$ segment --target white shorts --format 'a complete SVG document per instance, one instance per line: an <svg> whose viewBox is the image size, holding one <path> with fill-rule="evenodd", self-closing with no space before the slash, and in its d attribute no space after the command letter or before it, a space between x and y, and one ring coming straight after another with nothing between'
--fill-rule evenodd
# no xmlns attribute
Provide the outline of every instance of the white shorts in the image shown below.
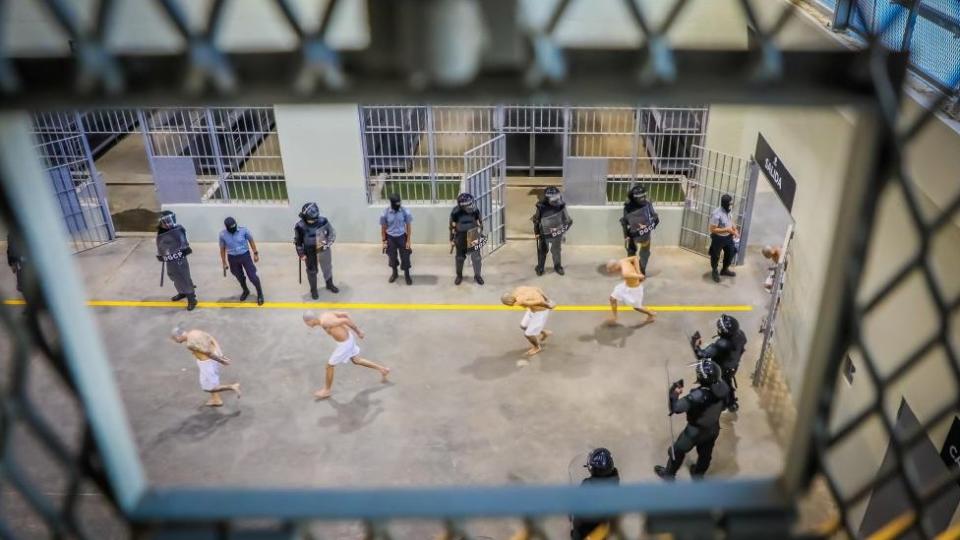
<svg viewBox="0 0 960 540"><path fill-rule="evenodd" d="M639 308L643 307L644 288L642 283L636 287L629 287L624 283L621 282L616 286L611 294L611 297L620 303L635 308Z"/></svg>
<svg viewBox="0 0 960 540"><path fill-rule="evenodd" d="M199 369L199 381L201 389L205 391L211 391L220 385L220 364L213 360L197 360L197 365Z"/></svg>
<svg viewBox="0 0 960 540"><path fill-rule="evenodd" d="M347 340L338 343L336 348L329 358L328 363L329 365L333 366L349 362L353 358L360 354L360 349L356 342L356 337L353 332L348 330L348 336Z"/></svg>
<svg viewBox="0 0 960 540"><path fill-rule="evenodd" d="M549 315L550 310L544 310L537 312L532 311L528 309L525 314L521 322L521 326L525 329L524 335L529 336L539 336L544 329Z"/></svg>

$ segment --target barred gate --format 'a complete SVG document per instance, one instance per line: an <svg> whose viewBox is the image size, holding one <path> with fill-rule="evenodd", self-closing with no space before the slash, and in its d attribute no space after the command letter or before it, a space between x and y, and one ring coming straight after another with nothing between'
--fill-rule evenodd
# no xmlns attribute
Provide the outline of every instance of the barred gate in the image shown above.
<svg viewBox="0 0 960 540"><path fill-rule="evenodd" d="M730 194L733 198L733 211L735 222L741 229L740 248L734 264L741 265L745 256L755 189L759 170L756 164L752 161L699 146L694 146L695 159L692 169L692 176L688 177L686 184L684 208L682 218L680 242L681 247L707 257L710 243L709 222L711 213L719 206L720 198L723 194Z"/></svg>
<svg viewBox="0 0 960 540"><path fill-rule="evenodd" d="M506 145L505 136L501 134L465 152L463 157L464 163L464 173L462 190L474 195L488 239L481 253L485 256L491 254L505 243L505 188L506 166L505 151Z"/></svg>
<svg viewBox="0 0 960 540"><path fill-rule="evenodd" d="M56 112L52 113L38 113L33 116L33 131L36 152L40 156L43 168L54 188L59 205L71 242L72 252L80 252L96 247L113 240L116 236L106 197L106 190L102 179L95 166L91 150L84 132L81 114L76 112Z"/></svg>
<svg viewBox="0 0 960 540"><path fill-rule="evenodd" d="M755 386L762 380L768 361L771 350L776 320L783 294L783 288L791 254L791 243L795 227L791 224L788 228L783 242L780 248L780 259L772 269L772 274L769 278L770 288L770 300L768 304L767 312L764 318L761 329L763 339L758 360L752 375L752 381Z"/></svg>

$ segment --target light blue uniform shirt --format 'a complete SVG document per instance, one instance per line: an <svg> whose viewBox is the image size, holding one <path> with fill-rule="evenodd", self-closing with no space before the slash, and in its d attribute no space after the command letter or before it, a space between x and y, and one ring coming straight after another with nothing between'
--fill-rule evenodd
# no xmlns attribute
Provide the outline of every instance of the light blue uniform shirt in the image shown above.
<svg viewBox="0 0 960 540"><path fill-rule="evenodd" d="M249 251L248 242L254 240L252 235L246 227L239 226L236 232L232 234L225 229L220 232L219 239L219 243L221 247L226 248L227 254L235 256L244 254Z"/></svg>
<svg viewBox="0 0 960 540"><path fill-rule="evenodd" d="M733 223L731 215L723 210L722 207L718 207L712 212L709 224L721 228L729 228ZM730 235L732 233L714 233L715 235L723 237Z"/></svg>
<svg viewBox="0 0 960 540"><path fill-rule="evenodd" d="M405 207L401 206L400 211L395 211L390 207L386 208L380 219L380 224L387 227L387 234L392 237L398 237L406 234L406 224L412 224L413 216Z"/></svg>

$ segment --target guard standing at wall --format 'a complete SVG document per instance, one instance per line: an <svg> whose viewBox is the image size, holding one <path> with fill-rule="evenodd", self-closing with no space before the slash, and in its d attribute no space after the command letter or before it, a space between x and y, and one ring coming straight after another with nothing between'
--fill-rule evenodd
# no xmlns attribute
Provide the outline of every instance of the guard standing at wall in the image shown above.
<svg viewBox="0 0 960 540"><path fill-rule="evenodd" d="M259 261L259 254L253 236L246 227L239 226L233 217L227 217L224 221L225 229L219 234L220 256L224 270L229 269L241 286L242 291L239 299L242 303L250 294L246 278L249 277L257 292L257 305L263 305L264 298L260 281L255 263Z"/></svg>
<svg viewBox="0 0 960 540"><path fill-rule="evenodd" d="M538 276L543 275L547 251L550 251L555 271L562 276L565 272L562 266L561 249L565 236L566 231L570 228L573 222L568 213L560 191L557 187L550 186L545 190L543 199L536 204L535 213L531 219L534 225L534 232L537 243L537 254L538 260L535 269Z"/></svg>
<svg viewBox="0 0 960 540"><path fill-rule="evenodd" d="M646 189L643 185L637 184L630 189L627 200L624 205L623 216L620 221L622 226L626 250L629 257L639 254L641 273L647 274L647 265L651 252L651 241L652 231L660 224L660 219L652 204L648 199Z"/></svg>
<svg viewBox="0 0 960 540"><path fill-rule="evenodd" d="M450 234L451 250L456 249L456 274L455 285L461 284L463 268L468 252L470 256L474 273L474 279L477 284L483 285L484 281L481 275L481 260L480 251L485 243L486 239L482 232L483 225L480 212L472 195L468 193L461 193L457 198L457 205L450 214Z"/></svg>
<svg viewBox="0 0 960 540"><path fill-rule="evenodd" d="M395 192L389 196L390 206L386 208L380 218L381 232L384 252L388 255L388 264L393 272L388 280L391 284L399 278L398 267L403 270L406 284L412 285L410 256L412 252L411 245L413 216L406 207L402 206L401 196Z"/></svg>
<svg viewBox="0 0 960 540"><path fill-rule="evenodd" d="M165 266L166 273L175 286L178 293L170 299L175 302L187 298L187 311L193 311L198 304L187 258L192 252L187 239L186 232L183 226L177 224L175 215L172 211L164 210L160 216L156 240L157 250L157 260L162 262Z"/></svg>
<svg viewBox="0 0 960 540"><path fill-rule="evenodd" d="M305 203L299 214L300 220L294 227L295 236L294 241L297 253L300 259L305 262L311 297L316 300L320 297L317 288L318 262L324 276L326 289L333 293L338 293L339 289L333 284L331 250L336 238L336 232L328 219L320 215L319 207L315 202Z"/></svg>
<svg viewBox="0 0 960 540"><path fill-rule="evenodd" d="M619 473L614 463L612 455L607 448L597 448L589 453L585 467L589 470L590 476L582 480L581 485L619 485L620 481ZM599 528L603 527L608 530L613 517L598 517L594 516L586 517L571 516L572 525L571 540L586 540Z"/></svg>
<svg viewBox="0 0 960 540"><path fill-rule="evenodd" d="M22 293L22 282L23 266L25 259L20 250L19 247L13 239L12 235L8 233L7 238L7 257L8 265L15 276L16 280L16 290Z"/></svg>
<svg viewBox="0 0 960 540"><path fill-rule="evenodd" d="M704 349L701 348L701 339L698 331L691 339L691 343L695 356L699 359L710 359L717 363L721 370L721 378L729 386L730 390L725 403L728 410L735 413L739 407L736 392L737 385L735 377L747 342L746 334L740 329L739 322L733 317L723 313L716 323L718 339Z"/></svg>
<svg viewBox="0 0 960 540"><path fill-rule="evenodd" d="M736 275L729 267L733 260L737 250L735 238L739 238L739 229L734 223L731 215L733 200L732 196L728 194L722 194L720 201L720 206L712 212L709 223L709 230L711 237L711 243L709 249L710 261L712 272L712 279L719 284L721 275L732 277ZM721 251L723 255L723 262L722 269L718 273L718 267Z"/></svg>
<svg viewBox="0 0 960 540"><path fill-rule="evenodd" d="M699 386L693 389L684 397L680 398L684 385L682 379L671 384L668 395L670 415L686 413L687 424L668 452L667 466L658 465L653 468L656 475L667 480L673 480L681 466L687 453L696 447L698 456L697 462L689 469L693 478L701 478L709 468L715 443L720 433L719 421L729 389L726 383L721 380L718 366L709 359L701 359L696 366L696 375Z"/></svg>

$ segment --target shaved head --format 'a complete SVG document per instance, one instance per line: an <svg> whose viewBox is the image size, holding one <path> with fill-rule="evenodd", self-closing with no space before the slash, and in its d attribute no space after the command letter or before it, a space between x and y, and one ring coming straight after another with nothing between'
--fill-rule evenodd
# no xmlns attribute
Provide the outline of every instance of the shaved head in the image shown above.
<svg viewBox="0 0 960 540"><path fill-rule="evenodd" d="M515 295L511 292L506 292L501 297L501 302L505 305L512 306L516 303L516 299Z"/></svg>
<svg viewBox="0 0 960 540"><path fill-rule="evenodd" d="M620 261L615 259L611 259L607 261L605 266L607 271L611 273L615 273L620 271L621 267L620 266Z"/></svg>
<svg viewBox="0 0 960 540"><path fill-rule="evenodd" d="M186 338L186 330L182 328L179 324L171 330L170 337L174 340L178 342L183 342Z"/></svg>
<svg viewBox="0 0 960 540"><path fill-rule="evenodd" d="M762 248L761 252L764 257L768 258L772 257L772 256L774 252L774 248L769 245L767 245Z"/></svg>
<svg viewBox="0 0 960 540"><path fill-rule="evenodd" d="M319 324L320 318L318 314L312 310L306 310L302 315L304 323L308 326L312 327Z"/></svg>

